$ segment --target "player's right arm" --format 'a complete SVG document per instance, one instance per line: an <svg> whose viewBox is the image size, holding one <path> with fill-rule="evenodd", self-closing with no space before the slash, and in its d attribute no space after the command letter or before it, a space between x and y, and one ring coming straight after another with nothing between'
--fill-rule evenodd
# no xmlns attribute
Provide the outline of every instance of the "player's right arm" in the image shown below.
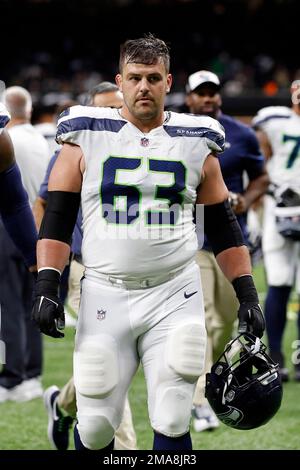
<svg viewBox="0 0 300 470"><path fill-rule="evenodd" d="M59 331L64 325L64 309L58 295L60 276L69 258L71 238L76 220L80 202L80 196L84 166L83 156L80 146L66 143L65 142L50 175L48 187L48 201L44 217L41 225L37 247L38 275L36 290L36 297L32 316L42 332L52 337L62 337L63 333Z"/></svg>
<svg viewBox="0 0 300 470"><path fill-rule="evenodd" d="M69 243L75 224L79 207L81 186L82 185L83 155L80 147L76 145L65 143L50 174L48 189L48 202L44 217L42 222L37 249L38 270L50 266L62 272L68 260L70 252L70 247ZM58 210L59 212L59 219L52 214ZM70 212L72 212L73 218L70 220Z"/></svg>

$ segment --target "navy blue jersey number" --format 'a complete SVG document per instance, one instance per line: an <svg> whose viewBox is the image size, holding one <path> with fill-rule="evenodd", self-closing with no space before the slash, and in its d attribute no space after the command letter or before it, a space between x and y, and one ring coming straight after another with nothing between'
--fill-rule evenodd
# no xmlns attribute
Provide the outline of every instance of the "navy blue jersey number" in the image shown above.
<svg viewBox="0 0 300 470"><path fill-rule="evenodd" d="M140 216L140 206L142 195L137 186L133 184L118 183L118 170L136 171L140 166L143 158L115 157L111 156L104 162L102 180L100 190L100 195L102 203L102 215L108 223L123 224L130 224ZM147 224L163 224L174 225L177 219L179 207L183 202L183 197L182 193L185 189L186 169L182 162L176 161L149 159L149 172L168 173L173 176L173 184L166 186L156 185L155 192L155 199L163 200L168 206L170 210L152 211L146 211L146 220Z"/></svg>
<svg viewBox="0 0 300 470"><path fill-rule="evenodd" d="M168 209L159 211L147 211L147 224L152 225L152 224L161 225L174 225L177 221L179 209L183 202L183 197L182 193L185 188L185 179L186 167L179 161L172 161L149 159L149 169L151 172L168 173L172 174L174 182L169 186L156 186L155 195L155 199L163 200L167 201Z"/></svg>
<svg viewBox="0 0 300 470"><path fill-rule="evenodd" d="M291 168L299 154L300 146L300 136L283 135L283 142L292 141L294 142L294 146L289 156L286 166L286 168Z"/></svg>

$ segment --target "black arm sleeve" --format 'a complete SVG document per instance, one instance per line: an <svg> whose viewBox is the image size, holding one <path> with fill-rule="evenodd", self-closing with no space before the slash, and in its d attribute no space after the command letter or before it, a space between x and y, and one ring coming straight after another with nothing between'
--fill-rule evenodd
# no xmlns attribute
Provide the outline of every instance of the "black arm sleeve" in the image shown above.
<svg viewBox="0 0 300 470"><path fill-rule="evenodd" d="M204 231L211 245L215 256L221 252L229 248L245 245L245 243L240 226L228 200L224 201L224 202L216 204L204 206Z"/></svg>
<svg viewBox="0 0 300 470"><path fill-rule="evenodd" d="M39 232L39 239L44 238L58 240L70 244L72 235L76 220L80 203L80 193L60 191L48 191L48 199L46 209Z"/></svg>

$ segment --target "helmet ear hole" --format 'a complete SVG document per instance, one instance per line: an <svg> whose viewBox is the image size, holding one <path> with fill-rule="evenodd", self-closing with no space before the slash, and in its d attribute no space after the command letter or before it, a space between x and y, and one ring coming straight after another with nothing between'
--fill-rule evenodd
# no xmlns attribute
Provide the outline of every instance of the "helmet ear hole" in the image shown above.
<svg viewBox="0 0 300 470"><path fill-rule="evenodd" d="M278 371L278 367L266 353L266 346L257 338L252 335L244 333L233 340L226 346L223 354L213 366L210 373L206 375L206 382L205 395L210 405L220 420L230 427L237 429L253 429L265 424L274 416L280 407L282 398L282 386Z"/></svg>

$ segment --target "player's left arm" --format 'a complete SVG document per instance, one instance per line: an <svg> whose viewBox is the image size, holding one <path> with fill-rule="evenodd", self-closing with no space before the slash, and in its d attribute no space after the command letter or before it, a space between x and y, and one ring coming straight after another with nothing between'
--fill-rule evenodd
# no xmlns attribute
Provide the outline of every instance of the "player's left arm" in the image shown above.
<svg viewBox="0 0 300 470"><path fill-rule="evenodd" d="M226 277L231 281L240 304L238 315L239 319L239 332L249 331L255 335L261 337L265 328L263 315L260 307L257 292L253 281L250 257L248 250L244 242L243 236L235 215L228 200L228 191L223 179L218 159L211 154L207 158L203 166L202 175L202 180L197 192L197 204L204 204L204 229L220 267Z"/></svg>

